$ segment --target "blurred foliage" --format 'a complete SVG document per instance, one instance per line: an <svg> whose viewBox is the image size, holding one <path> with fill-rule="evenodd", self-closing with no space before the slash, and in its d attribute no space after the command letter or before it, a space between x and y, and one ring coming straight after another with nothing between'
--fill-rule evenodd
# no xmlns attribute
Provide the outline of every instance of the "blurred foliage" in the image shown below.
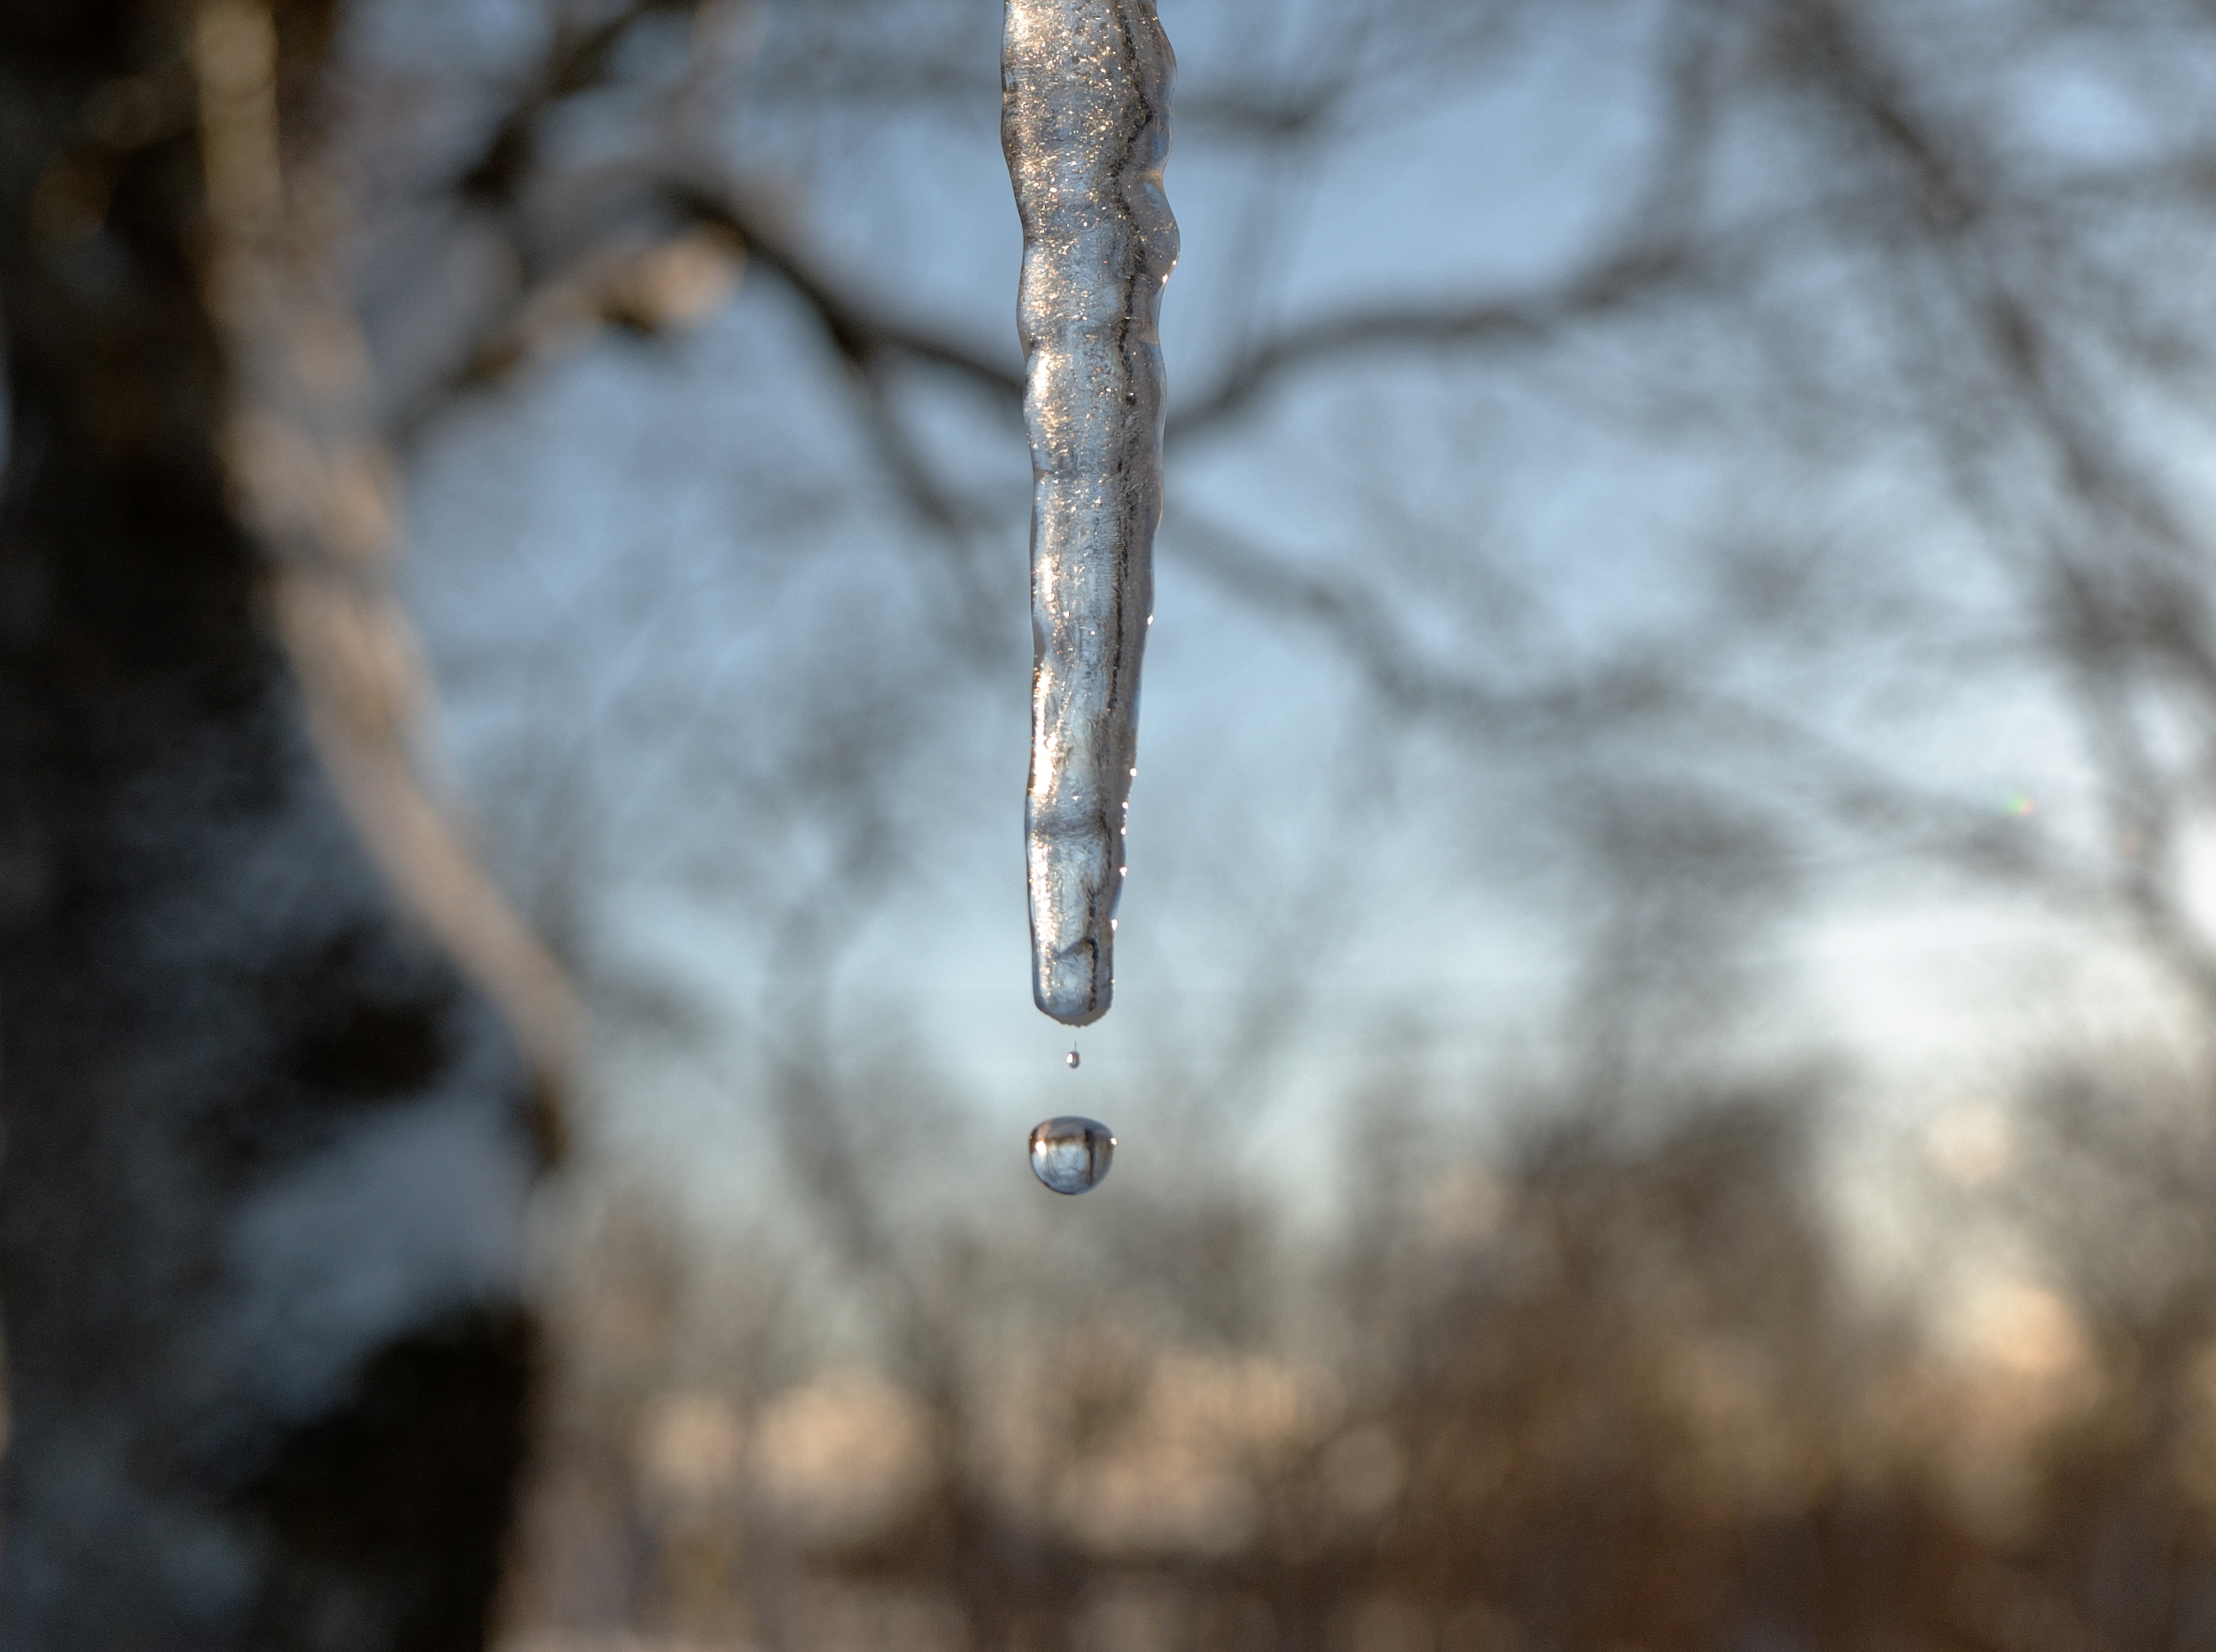
<svg viewBox="0 0 2216 1652"><path fill-rule="evenodd" d="M1931 1330L1869 1305L1810 1197L1812 1094L1714 1095L1639 1133L1606 1111L1545 1110L1492 1164L1427 1150L1447 1136L1405 1112L1351 1156L1368 1196L1331 1240L1305 1241L1229 1206L1184 1220L1221 1237L1136 1268L978 1225L934 1234L913 1312L929 1323L876 1370L800 1356L821 1301L761 1258L720 1274L673 1242L644 1204L607 1208L565 1275L572 1362L558 1390L514 1602L517 1652L624 1644L791 1648L1349 1648L1351 1652L1504 1652L1508 1648L2186 1648L2216 1637L2216 1285L2204 1244L2154 1300L2010 1282ZM2135 1227L2201 1220L2186 1167L2209 1160L2157 1110L2062 1093L2003 1176L1943 1137L1931 1154L1960 1218L2053 1183L2049 1160L2095 1173L2084 1126L2177 1173L2167 1191L2140 1181L2071 1197L2076 1239L2052 1252L2073 1280ZM1193 1301L1227 1295L1271 1306L1213 1334Z"/></svg>

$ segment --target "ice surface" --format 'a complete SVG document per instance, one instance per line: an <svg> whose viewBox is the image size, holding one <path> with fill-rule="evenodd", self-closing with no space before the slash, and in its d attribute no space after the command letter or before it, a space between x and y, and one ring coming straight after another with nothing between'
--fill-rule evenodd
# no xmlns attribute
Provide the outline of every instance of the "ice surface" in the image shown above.
<svg viewBox="0 0 2216 1652"><path fill-rule="evenodd" d="M1141 656L1151 606L1151 544L1161 510L1161 434L1166 388L1157 325L1160 294L1178 255L1177 230L1162 189L1174 60L1151 0L1007 0L1004 33L1003 136L1025 235L1018 322L1027 368L1025 409L1035 475L1031 565L1034 669L1026 845L1035 1001L1044 1012L1073 1026L1095 1022L1109 1009L1112 986L1112 920L1123 872L1121 835L1135 761Z"/></svg>

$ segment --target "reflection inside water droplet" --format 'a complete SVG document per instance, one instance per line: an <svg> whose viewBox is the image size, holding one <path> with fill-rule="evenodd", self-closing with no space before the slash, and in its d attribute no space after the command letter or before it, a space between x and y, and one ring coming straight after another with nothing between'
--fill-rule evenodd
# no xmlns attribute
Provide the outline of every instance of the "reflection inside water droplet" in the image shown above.
<svg viewBox="0 0 2216 1652"><path fill-rule="evenodd" d="M1051 1118L1035 1126L1029 1137L1030 1159L1035 1175L1048 1188L1059 1194L1074 1195L1088 1190L1106 1177L1117 1142L1105 1125L1084 1117L1064 1116Z"/></svg>

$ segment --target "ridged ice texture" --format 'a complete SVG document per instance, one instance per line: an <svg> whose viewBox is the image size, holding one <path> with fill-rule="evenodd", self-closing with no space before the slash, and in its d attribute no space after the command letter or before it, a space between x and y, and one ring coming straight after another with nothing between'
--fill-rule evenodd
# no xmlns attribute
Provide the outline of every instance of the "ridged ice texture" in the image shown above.
<svg viewBox="0 0 2216 1652"><path fill-rule="evenodd" d="M1124 871L1123 832L1135 744L1141 658L1152 603L1151 545L1161 511L1161 435L1166 389L1157 324L1160 295L1178 254L1178 233L1161 186L1174 62L1151 0L1007 0L1004 33L1003 136L1025 235L1018 320L1027 370L1025 410L1035 473L1031 565L1034 666L1026 843L1035 1001L1049 1015L1073 1026L1093 1023L1109 1009L1112 987L1112 919Z"/></svg>

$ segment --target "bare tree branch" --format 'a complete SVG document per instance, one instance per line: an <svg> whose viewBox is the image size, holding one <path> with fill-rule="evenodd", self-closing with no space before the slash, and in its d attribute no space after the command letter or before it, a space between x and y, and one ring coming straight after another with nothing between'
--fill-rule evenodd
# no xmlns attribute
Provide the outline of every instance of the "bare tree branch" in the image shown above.
<svg viewBox="0 0 2216 1652"><path fill-rule="evenodd" d="M886 312L851 291L808 255L777 225L775 216L737 188L679 179L665 185L664 199L681 218L724 230L745 246L757 262L778 275L815 312L840 355L859 367L886 355L901 356L950 370L1003 395L1020 398L1024 386L1020 369L950 337Z"/></svg>
<svg viewBox="0 0 2216 1652"><path fill-rule="evenodd" d="M1305 621L1339 649L1383 702L1407 717L1432 721L1463 737L1490 742L1608 741L1640 727L1701 735L1741 756L1757 748L1821 791L1834 815L1883 832L1885 840L2011 885L2027 882L2072 911L2095 919L2129 914L2155 951L2201 1002L2216 1009L2216 953L2172 899L2126 868L2121 876L2086 864L2052 840L1999 822L1978 801L1923 786L1799 718L1718 691L1687 664L1713 652L1707 638L1621 654L1604 669L1532 687L1500 689L1427 659L1427 651L1373 588L1351 577L1294 570L1239 535L1184 510L1172 518L1169 541L1176 554L1251 604Z"/></svg>
<svg viewBox="0 0 2216 1652"><path fill-rule="evenodd" d="M1250 409L1276 383L1297 371L1381 350L1424 350L1543 341L1572 323L1621 311L1667 288L1684 286L1704 273L1695 260L1680 251L1642 248L1610 256L1580 277L1533 293L1466 305L1411 305L1359 311L1300 326L1265 341L1230 370L1217 386L1170 414L1165 436L1170 440L1190 440L1226 425Z"/></svg>
<svg viewBox="0 0 2216 1652"><path fill-rule="evenodd" d="M515 203L537 166L540 127L554 108L567 98L607 82L620 47L633 30L652 17L698 11L702 0L627 0L625 4L597 22L580 25L566 18L557 29L545 51L473 159L456 175L451 189L464 199L481 206L504 208Z"/></svg>

